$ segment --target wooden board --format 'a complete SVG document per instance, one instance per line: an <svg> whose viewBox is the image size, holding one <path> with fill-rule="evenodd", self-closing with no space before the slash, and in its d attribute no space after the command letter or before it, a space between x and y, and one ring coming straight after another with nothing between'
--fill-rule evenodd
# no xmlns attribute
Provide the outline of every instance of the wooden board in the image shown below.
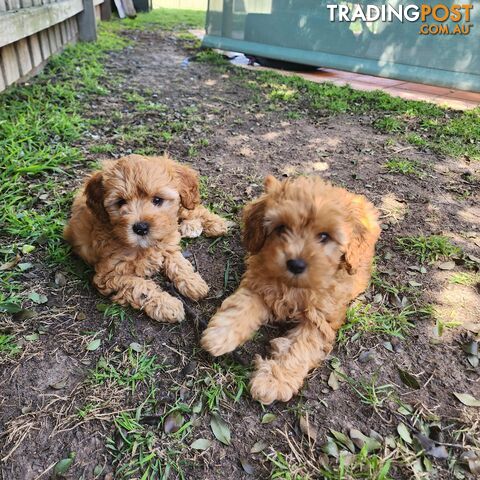
<svg viewBox="0 0 480 480"><path fill-rule="evenodd" d="M31 58L33 66L34 67L35 67L39 66L42 62L42 53L40 45L39 36L38 34L34 34L28 38L30 46Z"/></svg>
<svg viewBox="0 0 480 480"><path fill-rule="evenodd" d="M32 7L12 12L5 13L0 16L0 47L14 42L62 22L70 18L83 11L83 0L65 0L60 2L36 7Z"/></svg>
<svg viewBox="0 0 480 480"><path fill-rule="evenodd" d="M22 77L27 75L33 68L30 55L28 44L28 39L23 39L16 42L16 48L19 70Z"/></svg>
<svg viewBox="0 0 480 480"><path fill-rule="evenodd" d="M2 48L1 53L1 57L4 71L5 75L5 82L8 86L13 83L20 78L20 72L18 66L17 58L15 50L14 45L7 45Z"/></svg>

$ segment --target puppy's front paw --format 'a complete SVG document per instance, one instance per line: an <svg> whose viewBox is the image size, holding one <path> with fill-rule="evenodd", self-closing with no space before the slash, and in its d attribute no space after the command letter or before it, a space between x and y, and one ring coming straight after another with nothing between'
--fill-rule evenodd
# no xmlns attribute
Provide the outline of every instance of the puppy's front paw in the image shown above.
<svg viewBox="0 0 480 480"><path fill-rule="evenodd" d="M200 236L203 230L202 224L200 219L192 219L190 220L185 220L180 223L179 228L180 233L183 238L195 238Z"/></svg>
<svg viewBox="0 0 480 480"><path fill-rule="evenodd" d="M229 220L224 219L216 214L215 219L208 222L205 226L205 235L208 237L217 237L222 236L227 234L229 230L236 224Z"/></svg>
<svg viewBox="0 0 480 480"><path fill-rule="evenodd" d="M207 284L203 279L198 273L194 273L188 278L184 279L181 281L176 283L176 287L181 294L191 299L196 301L204 298L208 294L209 288Z"/></svg>
<svg viewBox="0 0 480 480"><path fill-rule="evenodd" d="M299 386L297 387L295 382L288 381L288 376L282 374L277 370L278 368L273 360L265 360L257 355L255 361L256 369L252 376L250 384L250 391L252 398L266 405L268 405L277 400L284 402L289 401L293 395L297 393Z"/></svg>
<svg viewBox="0 0 480 480"><path fill-rule="evenodd" d="M209 326L203 333L201 340L201 345L204 350L208 351L211 355L216 357L233 351L240 343L232 327L227 323L222 325L221 318L220 320L217 315L215 318L215 325Z"/></svg>
<svg viewBox="0 0 480 480"><path fill-rule="evenodd" d="M183 303L178 299L173 297L165 292L161 292L147 303L144 308L145 313L151 318L158 321L172 323L181 322L185 317Z"/></svg>

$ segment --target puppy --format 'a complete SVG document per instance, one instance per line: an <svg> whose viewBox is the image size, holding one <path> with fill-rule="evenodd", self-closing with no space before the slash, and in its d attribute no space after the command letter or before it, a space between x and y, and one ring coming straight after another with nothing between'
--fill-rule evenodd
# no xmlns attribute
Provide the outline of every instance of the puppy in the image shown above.
<svg viewBox="0 0 480 480"><path fill-rule="evenodd" d="M114 302L141 310L157 321L176 322L184 319L183 303L162 290L149 277L162 270L181 294L195 300L205 297L208 291L207 284L182 255L180 245L181 233L185 236L198 236L203 231L208 236L220 236L227 232L227 222L200 205L198 174L190 168L175 162L168 157L146 157L138 155L130 155L115 161L104 161L102 169L88 177L73 203L71 218L64 232L64 237L72 246L74 251L95 269L93 283L103 295L111 295Z"/></svg>
<svg viewBox="0 0 480 480"><path fill-rule="evenodd" d="M287 319L295 321L296 325L286 336L271 340L272 358L264 359L257 355L250 388L253 398L267 405L276 400L287 401L297 393L309 371L318 365L331 351L337 331L344 321L348 304L368 286L375 244L380 234L377 211L366 198L328 184L317 177L290 179L280 182L269 175L265 181L265 193L245 207L243 214L244 227L243 242L248 254L247 269L236 292L225 300L210 322L202 337L201 345L215 357L230 352L247 341L260 326L266 322Z"/></svg>

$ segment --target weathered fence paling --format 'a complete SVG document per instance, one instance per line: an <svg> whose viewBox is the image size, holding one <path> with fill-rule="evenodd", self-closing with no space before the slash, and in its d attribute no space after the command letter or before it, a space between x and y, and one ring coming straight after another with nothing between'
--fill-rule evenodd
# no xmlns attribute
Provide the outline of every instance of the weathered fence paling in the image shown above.
<svg viewBox="0 0 480 480"><path fill-rule="evenodd" d="M35 74L43 66L50 56L60 51L67 45L75 42L79 39L83 41L96 41L96 22L110 15L110 9L103 6L106 0L0 0L0 92L17 81L22 81Z"/></svg>

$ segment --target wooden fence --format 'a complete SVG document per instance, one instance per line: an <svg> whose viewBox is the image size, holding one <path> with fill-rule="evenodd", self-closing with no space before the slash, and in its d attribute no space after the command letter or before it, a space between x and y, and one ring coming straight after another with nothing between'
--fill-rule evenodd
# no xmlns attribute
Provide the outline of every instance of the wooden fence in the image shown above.
<svg viewBox="0 0 480 480"><path fill-rule="evenodd" d="M110 0L0 0L0 92L15 82L21 82L34 75L41 69L50 56L60 51L68 44L79 40L92 41L96 39L96 22L102 18L108 18L110 10Z"/></svg>

